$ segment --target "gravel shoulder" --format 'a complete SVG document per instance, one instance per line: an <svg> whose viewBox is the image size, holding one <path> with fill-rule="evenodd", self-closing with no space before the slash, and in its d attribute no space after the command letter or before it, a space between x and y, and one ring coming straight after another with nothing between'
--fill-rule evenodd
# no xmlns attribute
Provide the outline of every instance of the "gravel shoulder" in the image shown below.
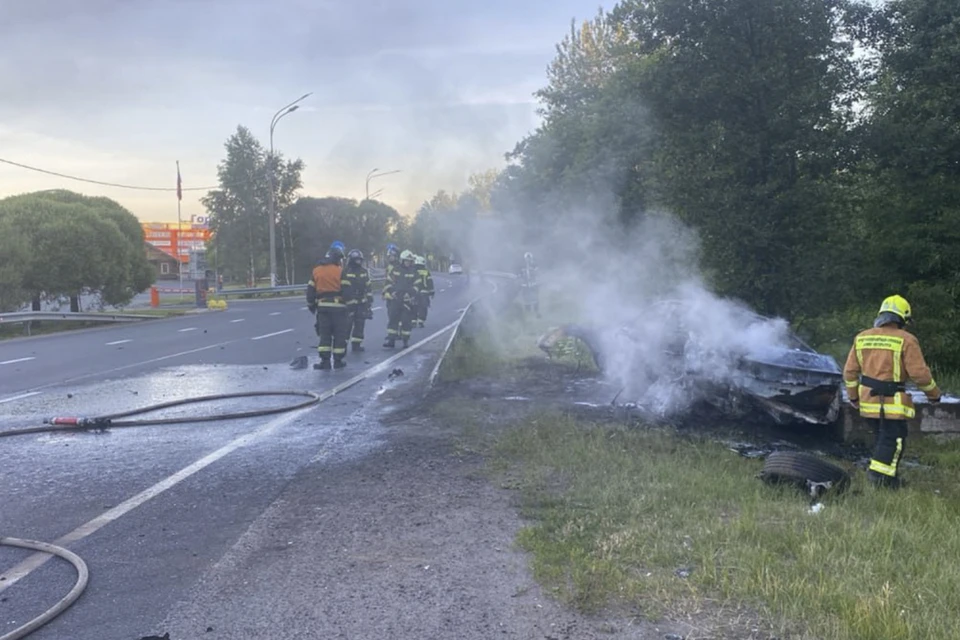
<svg viewBox="0 0 960 640"><path fill-rule="evenodd" d="M190 593L171 611L159 633L169 632L171 640L226 638L420 638L541 638L554 640L606 638L659 639L685 631L636 619L586 617L570 610L544 593L530 575L527 556L515 548L513 540L522 523L509 490L496 486L484 469L483 458L463 448L458 426L436 420L422 401L427 366L390 389L382 389L362 416L344 427L335 446L321 450ZM380 444L362 456L338 458L337 451L362 431L367 442L373 430Z"/></svg>

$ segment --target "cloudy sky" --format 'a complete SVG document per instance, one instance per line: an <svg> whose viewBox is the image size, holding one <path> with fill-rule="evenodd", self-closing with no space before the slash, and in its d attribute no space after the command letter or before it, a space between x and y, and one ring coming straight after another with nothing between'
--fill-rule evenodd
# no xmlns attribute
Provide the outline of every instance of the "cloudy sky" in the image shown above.
<svg viewBox="0 0 960 640"><path fill-rule="evenodd" d="M91 179L143 186L175 187L175 162L179 159L185 188L213 185L226 138L242 123L266 143L272 113L307 92L314 93L275 128L275 147L305 161L305 194L363 197L365 175L373 168L403 171L374 181L384 201L409 214L436 189L461 190L469 173L503 165L503 154L538 123L531 94L545 83L545 68L574 17L578 22L595 16L599 0L137 0L0 0L3 16L0 20L0 158ZM115 198L145 220L176 221L176 196L87 185L0 164L0 196L48 188L65 188ZM183 217L204 214L196 193L184 193Z"/></svg>

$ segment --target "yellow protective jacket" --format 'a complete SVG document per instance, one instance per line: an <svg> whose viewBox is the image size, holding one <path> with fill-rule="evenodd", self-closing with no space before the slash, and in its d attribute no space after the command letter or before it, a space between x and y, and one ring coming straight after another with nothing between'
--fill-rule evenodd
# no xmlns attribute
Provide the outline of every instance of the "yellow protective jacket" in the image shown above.
<svg viewBox="0 0 960 640"><path fill-rule="evenodd" d="M417 272L419 280L419 292L424 295L433 296L435 292L434 283L431 272L427 266L417 266Z"/></svg>
<svg viewBox="0 0 960 640"><path fill-rule="evenodd" d="M931 400L939 400L941 393L924 358L917 337L891 323L866 330L857 335L847 358L843 373L843 377L850 400L860 403L860 415L866 418L880 418L881 398L873 393L868 383L875 381L898 383L901 390L908 380L912 380ZM910 394L905 391L899 390L891 394L882 396L882 405L885 418L901 420L915 417L915 408Z"/></svg>
<svg viewBox="0 0 960 640"><path fill-rule="evenodd" d="M381 292L383 299L388 300L393 299L393 292L395 288L397 273L399 266L399 262L388 262L385 271L385 283Z"/></svg>

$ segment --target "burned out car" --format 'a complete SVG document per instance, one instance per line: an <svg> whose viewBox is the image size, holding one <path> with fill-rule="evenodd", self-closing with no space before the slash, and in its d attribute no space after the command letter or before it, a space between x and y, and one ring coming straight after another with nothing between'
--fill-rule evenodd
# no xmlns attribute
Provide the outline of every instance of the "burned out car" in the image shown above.
<svg viewBox="0 0 960 640"><path fill-rule="evenodd" d="M735 304L671 300L654 304L652 313L618 325L566 324L541 336L538 346L551 357L568 340L583 341L604 377L622 389L622 399L661 416L680 413L699 402L705 402L728 414L766 412L779 423L831 424L838 418L842 400L842 372L834 357L817 352L798 337L784 321L763 317Z"/></svg>

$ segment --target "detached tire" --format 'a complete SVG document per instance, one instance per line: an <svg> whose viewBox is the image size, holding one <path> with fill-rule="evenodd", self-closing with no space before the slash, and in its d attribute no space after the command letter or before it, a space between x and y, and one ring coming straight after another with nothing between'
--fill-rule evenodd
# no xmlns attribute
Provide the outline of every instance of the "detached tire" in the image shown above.
<svg viewBox="0 0 960 640"><path fill-rule="evenodd" d="M770 484L794 484L807 492L811 490L807 483L831 483L831 490L842 491L849 485L850 477L845 470L812 454L801 452L782 451L771 453L766 460L760 478Z"/></svg>

